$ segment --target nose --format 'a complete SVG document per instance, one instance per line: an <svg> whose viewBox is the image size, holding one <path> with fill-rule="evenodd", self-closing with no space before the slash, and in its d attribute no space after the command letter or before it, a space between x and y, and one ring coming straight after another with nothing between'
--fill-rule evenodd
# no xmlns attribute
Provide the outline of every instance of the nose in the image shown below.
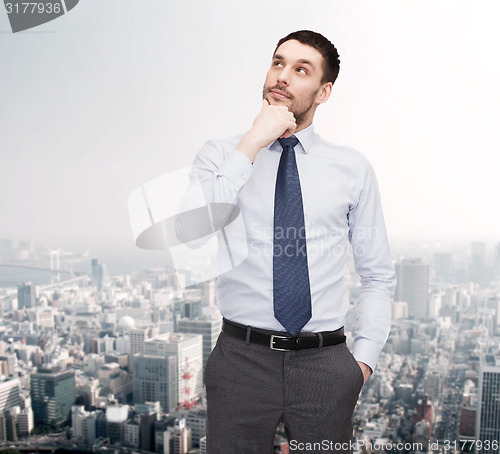
<svg viewBox="0 0 500 454"><path fill-rule="evenodd" d="M288 86L287 85L289 84L289 72L287 68L284 68L279 72L277 80L279 84Z"/></svg>

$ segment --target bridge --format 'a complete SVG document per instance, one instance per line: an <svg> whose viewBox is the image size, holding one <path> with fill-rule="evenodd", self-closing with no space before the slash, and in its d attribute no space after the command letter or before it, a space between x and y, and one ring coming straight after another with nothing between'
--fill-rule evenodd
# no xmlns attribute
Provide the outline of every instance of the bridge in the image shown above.
<svg viewBox="0 0 500 454"><path fill-rule="evenodd" d="M17 268L36 270L49 272L52 273L64 273L79 276L86 273L81 271L77 271L60 269L55 269L37 266L29 265L14 264L4 263L0 263L0 267Z"/></svg>

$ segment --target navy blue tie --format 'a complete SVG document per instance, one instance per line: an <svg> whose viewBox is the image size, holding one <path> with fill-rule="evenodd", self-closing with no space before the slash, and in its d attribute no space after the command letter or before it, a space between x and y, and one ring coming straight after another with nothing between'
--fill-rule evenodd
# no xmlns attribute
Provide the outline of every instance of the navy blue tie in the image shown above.
<svg viewBox="0 0 500 454"><path fill-rule="evenodd" d="M278 140L283 149L279 164L275 192L274 220L273 263L273 289L274 311L275 317L291 335L296 336L305 325L311 317L311 298L309 276L307 261L306 239L302 196L294 148L298 142L297 137L293 136L289 138L282 138Z"/></svg>

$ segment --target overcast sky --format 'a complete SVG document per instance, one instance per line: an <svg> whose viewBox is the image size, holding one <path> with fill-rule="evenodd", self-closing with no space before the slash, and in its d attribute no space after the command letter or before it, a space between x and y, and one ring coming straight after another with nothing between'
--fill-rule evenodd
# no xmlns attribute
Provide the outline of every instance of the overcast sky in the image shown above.
<svg viewBox="0 0 500 454"><path fill-rule="evenodd" d="M330 141L355 147L370 159L378 176L390 238L458 238L500 241L500 212L497 201L500 163L499 150L500 61L497 47L500 40L498 2L386 0L321 0L254 1L82 0L72 11L56 20L26 32L12 34L6 12L0 4L0 238L31 239L87 250L97 257L114 251L131 258L135 249L128 214L127 197L138 186L165 173L190 165L199 148L209 139L228 137L248 129L260 107L262 85L276 41L291 31L304 28L319 31L333 41L340 53L341 69L330 101L319 107L315 121L316 131Z"/></svg>

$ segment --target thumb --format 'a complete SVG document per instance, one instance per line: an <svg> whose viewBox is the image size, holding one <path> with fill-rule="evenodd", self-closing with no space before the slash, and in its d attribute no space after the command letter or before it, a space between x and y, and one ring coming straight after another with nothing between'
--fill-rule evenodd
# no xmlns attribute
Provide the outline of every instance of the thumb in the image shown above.
<svg viewBox="0 0 500 454"><path fill-rule="evenodd" d="M271 104L267 101L268 100L264 98L263 101L261 109L261 111L265 109L266 107L270 105Z"/></svg>

